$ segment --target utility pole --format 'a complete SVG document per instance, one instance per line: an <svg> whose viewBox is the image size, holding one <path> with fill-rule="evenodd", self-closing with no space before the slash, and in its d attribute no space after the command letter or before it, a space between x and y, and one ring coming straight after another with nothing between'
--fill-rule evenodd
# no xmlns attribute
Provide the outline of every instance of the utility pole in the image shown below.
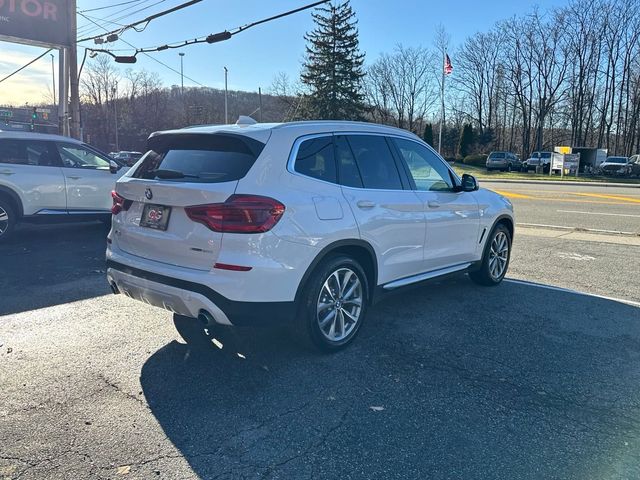
<svg viewBox="0 0 640 480"><path fill-rule="evenodd" d="M114 117L115 139L115 149L118 153L120 151L119 146L118 127L117 104L117 88L118 84L115 81L115 85L112 89L112 99L114 106Z"/></svg>
<svg viewBox="0 0 640 480"><path fill-rule="evenodd" d="M180 62L181 82L181 95L184 96L184 83L183 64L183 59L185 54L184 52L180 52L179 54L180 58Z"/></svg>
<svg viewBox="0 0 640 480"><path fill-rule="evenodd" d="M263 114L262 109L262 100L261 87L259 87L259 113L260 111L259 120L261 124L262 122L262 118Z"/></svg>
<svg viewBox="0 0 640 480"><path fill-rule="evenodd" d="M54 108L56 105L56 92L55 79L54 58L54 54L50 54L51 58L52 79L52 92L53 102Z"/></svg>
<svg viewBox="0 0 640 480"><path fill-rule="evenodd" d="M224 96L225 104L225 124L228 124L228 85L227 81L228 75L228 70L226 66L222 68L224 68L225 80L225 98Z"/></svg>
<svg viewBox="0 0 640 480"><path fill-rule="evenodd" d="M68 91L68 74L66 54L66 48L62 47L59 50L58 64L59 68L59 73L58 77L59 81L58 113L59 125L59 134L67 137L69 134L67 119Z"/></svg>
<svg viewBox="0 0 640 480"><path fill-rule="evenodd" d="M445 70L446 56L446 52L443 48L442 78L441 76L441 113L439 130L438 153L442 155L442 134L445 115L445 102L444 98L445 86Z"/></svg>
<svg viewBox="0 0 640 480"><path fill-rule="evenodd" d="M80 139L80 119L79 84L77 58L77 46L75 40L77 33L76 0L70 0L67 2L68 12L68 16L70 24L70 30L72 33L72 43L68 50L69 55L68 58L69 67L70 101L71 119L70 134L73 138Z"/></svg>

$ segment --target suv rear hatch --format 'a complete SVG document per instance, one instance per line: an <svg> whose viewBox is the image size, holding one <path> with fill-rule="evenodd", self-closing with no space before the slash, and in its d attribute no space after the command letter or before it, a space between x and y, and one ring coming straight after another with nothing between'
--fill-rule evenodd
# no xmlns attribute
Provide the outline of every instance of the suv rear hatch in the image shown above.
<svg viewBox="0 0 640 480"><path fill-rule="evenodd" d="M116 229L115 241L120 249L135 256L178 266L207 271L213 267L220 251L223 233L215 231L199 221L191 219L185 207L223 203L234 194L239 180L245 176L263 149L264 143L248 136L226 133L171 133L152 136L149 140L149 150L135 172L122 178L117 184L114 202L119 222L115 223Z"/></svg>

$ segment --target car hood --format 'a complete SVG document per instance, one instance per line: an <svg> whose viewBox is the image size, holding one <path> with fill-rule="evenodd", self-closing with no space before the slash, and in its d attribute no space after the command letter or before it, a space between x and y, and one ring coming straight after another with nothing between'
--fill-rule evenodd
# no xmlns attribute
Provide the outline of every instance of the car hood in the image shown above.
<svg viewBox="0 0 640 480"><path fill-rule="evenodd" d="M625 168L628 164L613 163L603 162L600 166L601 168L605 168L616 169Z"/></svg>

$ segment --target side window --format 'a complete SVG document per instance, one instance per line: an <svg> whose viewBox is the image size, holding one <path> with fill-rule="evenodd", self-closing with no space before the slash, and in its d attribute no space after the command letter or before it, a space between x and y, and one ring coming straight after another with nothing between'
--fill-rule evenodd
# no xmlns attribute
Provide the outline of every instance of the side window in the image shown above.
<svg viewBox="0 0 640 480"><path fill-rule="evenodd" d="M357 164L363 182L364 188L377 189L402 190L403 186L393 157L385 138L381 136L367 135L348 135L347 138Z"/></svg>
<svg viewBox="0 0 640 480"><path fill-rule="evenodd" d="M294 167L295 171L304 175L321 180L334 183L337 183L336 172L336 167L333 147L332 136L327 136L319 137L306 140L300 143L297 154Z"/></svg>
<svg viewBox="0 0 640 480"><path fill-rule="evenodd" d="M47 143L39 141L13 140L0 140L0 163L39 166L54 166L56 163L50 153Z"/></svg>
<svg viewBox="0 0 640 480"><path fill-rule="evenodd" d="M95 169L109 169L109 161L103 157L81 145L69 144L57 144L57 148L64 167Z"/></svg>
<svg viewBox="0 0 640 480"><path fill-rule="evenodd" d="M417 190L422 191L448 191L452 189L453 185L450 174L448 169L436 154L424 146L416 142L402 139L393 139L403 158L414 181Z"/></svg>
<svg viewBox="0 0 640 480"><path fill-rule="evenodd" d="M363 188L363 184L361 176L353 154L345 136L334 136L335 146L335 151L336 159L338 164L340 184L349 187Z"/></svg>

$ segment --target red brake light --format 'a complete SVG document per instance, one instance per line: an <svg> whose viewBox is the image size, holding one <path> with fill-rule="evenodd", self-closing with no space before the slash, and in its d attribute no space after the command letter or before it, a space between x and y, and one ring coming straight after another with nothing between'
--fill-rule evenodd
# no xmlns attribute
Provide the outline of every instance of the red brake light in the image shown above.
<svg viewBox="0 0 640 480"><path fill-rule="evenodd" d="M185 212L191 220L203 224L213 231L231 233L261 233L269 231L278 223L285 210L285 206L274 198L254 195L232 195L223 203L185 207Z"/></svg>
<svg viewBox="0 0 640 480"><path fill-rule="evenodd" d="M111 193L113 204L111 208L111 214L116 215L123 211L127 211L131 205L132 201L126 199L119 195L116 191L112 191Z"/></svg>

